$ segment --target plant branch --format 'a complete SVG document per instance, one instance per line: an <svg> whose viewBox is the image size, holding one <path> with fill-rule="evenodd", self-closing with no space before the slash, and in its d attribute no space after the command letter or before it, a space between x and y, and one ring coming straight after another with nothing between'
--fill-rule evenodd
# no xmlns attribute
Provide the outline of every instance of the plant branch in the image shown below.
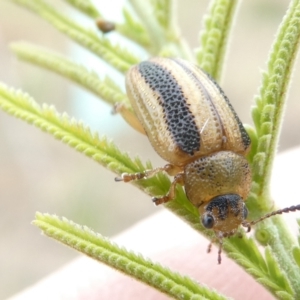
<svg viewBox="0 0 300 300"><path fill-rule="evenodd" d="M18 58L55 72L69 79L85 88L106 102L112 105L122 102L128 102L126 94L121 91L120 87L108 77L103 80L100 79L95 71L89 71L84 67L77 64L65 57L40 47L24 42L18 42L11 45L12 50L15 52Z"/></svg>
<svg viewBox="0 0 300 300"><path fill-rule="evenodd" d="M300 1L294 0L291 3L287 13L281 25L270 54L268 65L268 71L263 74L262 84L260 90L260 94L256 99L256 105L252 111L253 118L257 132L258 139L257 152L253 160L253 178L259 185L258 196L267 199L269 198L269 189L270 175L274 158L277 148L278 139L282 123L287 91L297 52L299 48L300 34ZM256 204L259 210L263 209L265 211L268 206L260 202Z"/></svg>
<svg viewBox="0 0 300 300"><path fill-rule="evenodd" d="M9 113L28 122L33 124L38 127L91 158L112 171L118 174L125 172L132 173L141 172L147 168L152 168L149 163L145 166L141 163L139 159L132 160L125 154L120 152L113 144L105 139L99 139L97 134L92 134L86 126L71 119L65 114L60 116L53 108L45 106L41 108L27 95L19 91L15 91L0 84L0 107ZM225 250L228 250L231 257L236 258L237 262L246 267L246 270L255 276L259 280L263 281L268 288L274 293L280 291L285 290L285 284L282 283L282 276L280 272L271 275L262 268L265 264L263 257L259 256L259 263L254 265L252 261L258 261L252 256L259 252L256 245L249 243L249 238L245 237L239 240L238 247L233 245L237 244L235 238L225 241L224 246ZM208 230L204 230L199 221L199 215L197 210L187 199L182 187L177 187L176 199L167 204L166 207L182 218L195 229L199 232L211 238L212 232ZM145 180L135 181L134 184L147 193L154 196L166 194L170 186L170 182L167 176L163 174Z"/></svg>
<svg viewBox="0 0 300 300"><path fill-rule="evenodd" d="M273 162L277 147L278 139L283 117L287 91L296 55L299 47L300 35L300 0L295 0L290 3L289 8L277 34L269 59L267 72L263 74L263 78L259 96L256 99L256 106L253 108L252 113L257 133L257 144L256 153L253 158L253 164L252 168L254 184L253 182L252 196L248 206L251 207L251 215L256 218L270 211L273 204L269 194L270 176ZM258 226L257 235L258 240L264 244L269 244L282 269L287 274L296 295L300 295L300 274L298 266L296 265L290 249L295 245L295 241L287 229L282 220L278 217L274 217L264 222Z"/></svg>
<svg viewBox="0 0 300 300"><path fill-rule="evenodd" d="M216 80L219 82L221 77L222 69L224 63L224 59L229 35L237 8L238 0L213 0L211 4L209 12L204 19L204 28L200 35L201 43L201 48L196 51L198 64Z"/></svg>
<svg viewBox="0 0 300 300"><path fill-rule="evenodd" d="M153 42L152 51L153 54L161 56L176 56L191 60L193 59L190 49L187 47L186 42L180 34L179 29L175 26L174 17L175 8L176 6L175 1L163 0L165 1L148 1L130 0L131 5L139 18L139 21L146 30L150 38L151 42ZM166 19L163 23L162 21L163 15Z"/></svg>
<svg viewBox="0 0 300 300"><path fill-rule="evenodd" d="M102 15L100 13L90 0L63 0L71 5L76 8L83 13L90 17L94 19L98 18Z"/></svg>
<svg viewBox="0 0 300 300"><path fill-rule="evenodd" d="M42 0L11 0L27 8L36 13L53 25L54 27L94 53L118 70L122 72L126 72L132 64L139 63L140 59L132 54L132 50L131 52L118 45L114 45L107 39L98 35L95 31L90 30L83 27L73 20L65 16L53 8L53 7Z"/></svg>
<svg viewBox="0 0 300 300"><path fill-rule="evenodd" d="M227 299L227 298L211 290L204 286L199 284L187 277L174 272L160 265L149 260L144 259L143 257L118 246L100 235L95 233L86 227L82 227L64 218L60 219L55 216L37 213L36 219L33 223L37 226L47 235L89 256L98 261L106 264L151 286L175 299L212 299L216 300Z"/></svg>

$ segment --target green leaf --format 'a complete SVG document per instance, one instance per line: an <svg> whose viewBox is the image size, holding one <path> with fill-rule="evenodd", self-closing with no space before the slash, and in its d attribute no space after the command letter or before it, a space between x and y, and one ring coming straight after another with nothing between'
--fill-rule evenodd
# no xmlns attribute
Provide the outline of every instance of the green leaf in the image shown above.
<svg viewBox="0 0 300 300"><path fill-rule="evenodd" d="M215 0L211 2L209 13L204 18L204 29L200 32L201 48L196 52L198 64L217 81L220 81L226 48L228 44L228 36L233 22L238 0Z"/></svg>
<svg viewBox="0 0 300 300"><path fill-rule="evenodd" d="M160 49L166 42L164 34L160 25L154 15L154 8L151 2L149 1L130 0L130 3L132 7L138 18L138 21L146 31L149 36L151 41L155 41L153 45L154 53L158 53Z"/></svg>
<svg viewBox="0 0 300 300"><path fill-rule="evenodd" d="M129 0L134 11L139 19L139 22L146 31L149 36L152 43L151 48L151 53L155 55L164 56L174 56L181 57L186 59L193 60L193 57L189 48L186 42L175 25L175 23L173 11L175 6L174 1L165 0L161 1L149 1ZM162 21L163 16L167 18L165 21Z"/></svg>
<svg viewBox="0 0 300 300"><path fill-rule="evenodd" d="M19 58L45 68L72 80L93 93L108 103L113 105L122 102L128 102L126 94L123 93L121 89L113 80L106 76L104 80L100 79L95 71L88 71L85 67L78 64L61 55L37 46L24 42L20 42L11 44L12 50L16 53Z"/></svg>
<svg viewBox="0 0 300 300"><path fill-rule="evenodd" d="M256 99L256 106L253 108L252 113L257 133L258 142L257 145L257 153L253 160L257 162L253 168L253 176L255 180L260 186L259 195L264 195L269 198L267 193L270 180L270 175L278 141L278 137L280 131L288 86L296 55L298 51L300 38L300 4L298 0L292 1L285 17L281 25L269 57L268 66L268 71L264 73L260 90L260 94Z"/></svg>
<svg viewBox="0 0 300 300"><path fill-rule="evenodd" d="M134 162L129 159L126 155L121 153L112 142L108 142L106 138L99 138L97 133L91 133L89 128L83 124L72 119L66 114L61 115L56 112L54 107L45 105L41 108L32 98L23 92L11 89L0 83L0 107L5 111L12 115L31 123L72 147L78 151L93 159L99 163L105 166L109 169L117 173L128 172L141 172L140 163L138 159Z"/></svg>
<svg viewBox="0 0 300 300"><path fill-rule="evenodd" d="M104 138L99 138L98 133L91 133L90 129L85 125L71 118L66 114L59 114L53 106L48 106L44 104L42 108L27 94L8 87L0 83L0 107L6 112L34 125L39 128L49 133L58 139L101 164L117 174L126 173L135 173L144 171L146 168L150 169L153 167L148 162L145 167L138 158L131 160L126 153L122 153L113 143ZM161 195L166 193L170 185L170 181L167 176L162 173L154 177L144 180L132 182L133 184L145 190L146 192L157 195ZM186 203L188 203L188 207L192 207L192 211L195 212L194 207L187 201L184 193L180 193Z"/></svg>
<svg viewBox="0 0 300 300"><path fill-rule="evenodd" d="M256 153L257 145L258 142L257 137L257 133L255 129L251 126L247 124L243 124L243 125L247 132L250 138L251 142L251 147L250 151L247 156L247 158L251 165L253 162L253 158Z"/></svg>
<svg viewBox="0 0 300 300"><path fill-rule="evenodd" d="M128 9L125 8L123 9L124 23L120 24L116 24L116 30L123 35L128 38L145 48L151 53L155 53L154 44L156 44L151 42L150 37L144 26L134 17Z"/></svg>
<svg viewBox="0 0 300 300"><path fill-rule="evenodd" d="M74 7L81 11L83 13L92 18L99 18L101 15L94 5L92 3L90 0L64 0Z"/></svg>
<svg viewBox="0 0 300 300"><path fill-rule="evenodd" d="M294 293L287 279L286 278L286 274L281 271L277 263L271 254L270 250L266 250L265 259L252 238L248 238L245 236L242 238L235 237L225 241L224 246L229 256L235 260L249 273L259 282L265 286L269 291L275 295L279 292L283 292L289 294L290 297L293 297Z"/></svg>
<svg viewBox="0 0 300 300"><path fill-rule="evenodd" d="M174 23L174 11L173 2L175 1L167 0L152 0L152 1L154 8L154 13L157 20L160 25L166 32L170 31L170 33L173 29Z"/></svg>
<svg viewBox="0 0 300 300"><path fill-rule="evenodd" d="M279 299L287 300L291 300L295 299L294 297L287 293L283 291L280 291L275 294L277 295Z"/></svg>
<svg viewBox="0 0 300 300"><path fill-rule="evenodd" d="M269 57L268 66L268 70L263 75L260 91L260 95L256 99L256 105L253 109L253 118L257 133L257 146L256 153L253 157L252 171L255 184L255 192L253 189L250 203L251 209L251 215L258 219L263 214L269 212L273 204L269 194L270 175L277 146L280 129L282 123L288 85L295 60L299 48L300 36L300 1L294 0L291 3L280 27ZM296 295L300 295L300 274L298 266L295 263L291 250L295 245L295 241L281 219L273 216L270 220L263 221L259 228L265 233L256 236L264 236L268 238L267 242L270 246L277 260L281 270L288 274L290 283Z"/></svg>
<svg viewBox="0 0 300 300"><path fill-rule="evenodd" d="M288 231L285 224L279 216L275 216L260 223L256 225L256 230L255 235L258 241L264 245L268 245L272 252L273 260L271 263L269 257L267 257L269 260L268 265L269 269L272 263L278 265L275 269L280 269L280 271L283 275L282 276L287 280L289 285L293 291L293 295L297 295L298 291L300 288L300 272L299 268L295 263L291 250L292 246L295 242L293 238ZM269 277L272 278L277 271L271 271ZM270 253L267 252L266 255Z"/></svg>
<svg viewBox="0 0 300 300"><path fill-rule="evenodd" d="M300 268L300 248L298 247L294 247L292 250L293 256L299 268Z"/></svg>
<svg viewBox="0 0 300 300"><path fill-rule="evenodd" d="M274 283L276 283L283 288L282 289L281 291L276 291L276 293L279 292L284 292L289 293L292 298L293 292L293 291L289 282L287 279L286 273L282 270L281 270L279 265L277 261L274 257L271 251L271 247L266 247L265 252L265 256L268 268L269 275L269 279Z"/></svg>
<svg viewBox="0 0 300 300"><path fill-rule="evenodd" d="M151 286L175 299L228 299L203 285L200 285L188 277L181 275L162 266L125 249L111 242L107 238L95 233L86 227L83 227L64 218L61 219L55 216L37 213L36 219L33 223L41 229L46 235L55 239L77 250L98 261L106 264Z"/></svg>
<svg viewBox="0 0 300 300"><path fill-rule="evenodd" d="M105 37L98 34L93 30L87 29L68 17L64 15L42 0L11 0L24 6L39 15L50 23L56 28L71 38L97 55L118 70L122 72L126 72L132 64L139 63L140 59L132 54L132 51L128 51L125 48L118 45L114 45Z"/></svg>

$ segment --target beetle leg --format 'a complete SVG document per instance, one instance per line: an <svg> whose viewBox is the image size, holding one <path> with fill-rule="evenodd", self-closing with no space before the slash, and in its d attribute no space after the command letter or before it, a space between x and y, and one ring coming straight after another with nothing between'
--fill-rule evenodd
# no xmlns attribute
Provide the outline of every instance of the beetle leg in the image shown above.
<svg viewBox="0 0 300 300"><path fill-rule="evenodd" d="M135 114L131 108L124 103L119 103L115 104L113 109L113 113L120 113L121 115L128 124L136 130L141 133L145 135L147 135L146 134L142 125Z"/></svg>
<svg viewBox="0 0 300 300"><path fill-rule="evenodd" d="M176 184L179 184L184 185L184 179L181 167L175 166L171 164L168 164L163 167L160 167L142 172L138 173L124 173L120 176L122 177L117 177L116 176L115 181L121 181L128 182L134 180L138 180L151 177L162 171L166 172L168 175L172 176L176 175L172 183L168 192L165 196L157 198L156 197L152 198L152 201L157 205L173 200L175 198L176 190Z"/></svg>
<svg viewBox="0 0 300 300"><path fill-rule="evenodd" d="M115 181L121 181L128 182L134 180L139 180L145 178L149 178L155 175L160 172L166 172L168 175L173 176L177 174L183 170L179 167L175 166L171 164L167 164L163 167L160 167L148 170L143 171L145 172L135 173L124 173L120 176L122 177L117 177L116 176Z"/></svg>
<svg viewBox="0 0 300 300"><path fill-rule="evenodd" d="M218 240L217 237L216 237L212 238L212 239L208 245L207 249L207 253L210 253L212 249L213 243L217 241Z"/></svg>
<svg viewBox="0 0 300 300"><path fill-rule="evenodd" d="M145 172L135 173L124 173L120 176L122 177L117 177L116 176L115 181L121 181L128 182L134 180L139 180L144 178L148 178L153 176L160 172L164 171L164 167L159 167L154 169L148 170L143 171Z"/></svg>
<svg viewBox="0 0 300 300"><path fill-rule="evenodd" d="M174 199L176 195L176 185L178 184L182 185L184 184L183 177L183 173L180 173L175 176L173 181L167 194L164 196L158 198L156 197L152 198L152 201L157 205L168 202Z"/></svg>
<svg viewBox="0 0 300 300"><path fill-rule="evenodd" d="M221 237L219 240L218 258L218 264L221 264L221 259L222 261L221 256L223 244L223 240Z"/></svg>
<svg viewBox="0 0 300 300"><path fill-rule="evenodd" d="M210 253L212 248L213 243L217 241L218 241L219 246L218 251L218 264L221 264L222 259L221 257L223 245L223 236L217 236L219 237L214 237L209 244L207 249L207 253Z"/></svg>
<svg viewBox="0 0 300 300"><path fill-rule="evenodd" d="M212 240L208 245L207 249L207 253L210 253L212 248L213 242Z"/></svg>

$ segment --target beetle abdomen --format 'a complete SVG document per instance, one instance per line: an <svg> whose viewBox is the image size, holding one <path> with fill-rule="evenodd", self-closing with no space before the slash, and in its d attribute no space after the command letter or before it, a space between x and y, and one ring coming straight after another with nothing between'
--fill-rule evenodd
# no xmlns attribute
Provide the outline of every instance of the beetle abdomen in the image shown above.
<svg viewBox="0 0 300 300"><path fill-rule="evenodd" d="M126 77L126 86L130 101L154 148L161 157L175 165L183 165L197 157L223 150L228 150L242 154L246 153L250 144L250 140L235 112L220 88L208 75L195 65L180 59L154 58L133 67L129 70Z"/></svg>

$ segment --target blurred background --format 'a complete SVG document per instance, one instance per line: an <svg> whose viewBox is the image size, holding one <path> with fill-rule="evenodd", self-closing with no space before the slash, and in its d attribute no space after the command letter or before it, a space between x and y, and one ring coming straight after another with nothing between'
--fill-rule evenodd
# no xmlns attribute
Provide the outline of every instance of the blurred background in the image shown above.
<svg viewBox="0 0 300 300"><path fill-rule="evenodd" d="M142 218L163 208L153 206L149 197L128 184L114 182L114 175L93 161L38 129L6 114L0 110L0 299L4 299L32 284L75 257L75 252L41 235L39 230L30 224L36 211L45 212L66 217L78 223L86 225L108 237L116 234ZM120 148L129 152L131 156L139 155L143 161L151 160L154 166L159 166L164 163L153 150L145 137L131 129L119 116L111 115L111 107L104 104L98 99L66 80L50 72L18 61L10 50L9 45L12 41L26 40L64 54L101 74L112 71L95 57L79 47L38 17L9 1L0 0L0 81L27 92L39 103L53 104L59 112L66 112L77 119L82 120L101 135L109 136ZM266 69L266 60L275 34L288 5L288 0L255 0L242 2L231 38L230 48L221 84L243 122L251 124L250 108L260 83L261 71ZM300 144L300 106L299 102L300 88L300 68L298 62L288 98L285 122L282 129L279 152ZM188 0L179 0L179 21L184 35L192 47L198 47L198 36L203 14L207 11L208 1ZM121 6L123 1L100 1L99 8L108 19L117 20L121 17ZM69 14L73 14L82 23L94 29L94 24L68 7L61 1L50 1ZM123 81L119 74L111 73L122 85ZM112 37L116 42L119 38L112 33Z"/></svg>

